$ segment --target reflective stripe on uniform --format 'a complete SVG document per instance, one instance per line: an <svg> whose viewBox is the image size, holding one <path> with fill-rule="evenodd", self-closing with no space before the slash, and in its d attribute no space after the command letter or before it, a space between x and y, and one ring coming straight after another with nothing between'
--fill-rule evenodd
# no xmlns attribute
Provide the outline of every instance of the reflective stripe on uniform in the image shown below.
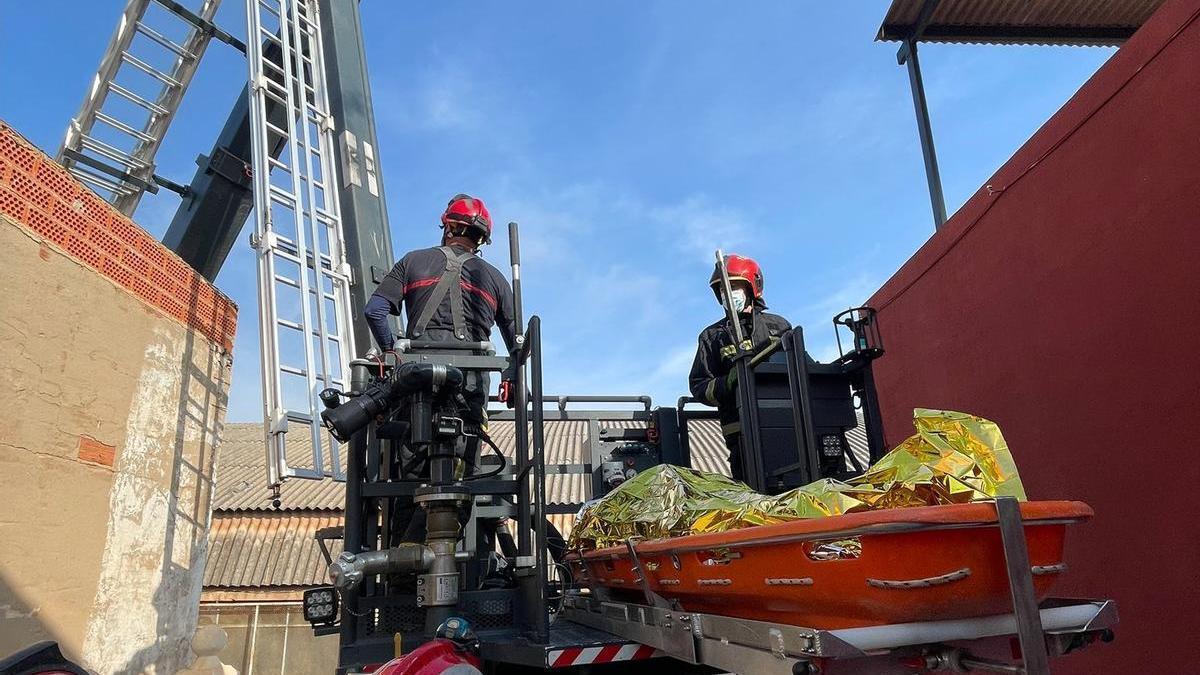
<svg viewBox="0 0 1200 675"><path fill-rule="evenodd" d="M454 335L459 339L465 339L466 328L462 293L463 289L462 274L464 263L475 256L474 252L465 251L461 254L447 245L438 248L446 258L445 269L415 320L409 327L409 333L413 338L420 337L448 294L449 296Z"/></svg>
<svg viewBox="0 0 1200 675"><path fill-rule="evenodd" d="M718 404L716 397L716 387L717 381L715 378L710 380L705 389L705 401L714 406Z"/></svg>

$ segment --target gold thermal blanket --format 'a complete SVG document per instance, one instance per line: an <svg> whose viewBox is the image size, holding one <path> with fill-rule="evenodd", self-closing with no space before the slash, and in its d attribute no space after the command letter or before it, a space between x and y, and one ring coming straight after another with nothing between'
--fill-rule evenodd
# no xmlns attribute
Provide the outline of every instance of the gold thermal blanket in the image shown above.
<svg viewBox="0 0 1200 675"><path fill-rule="evenodd" d="M985 501L1001 495L1026 498L1013 458L996 423L961 412L915 409L914 422L917 433L879 459L863 474L846 482L826 478L772 497L753 492L748 486L724 476L671 465L661 465L636 476L585 509L571 532L571 549L586 550L621 544L626 538L651 539L715 532L800 519L829 516L868 510Z"/></svg>

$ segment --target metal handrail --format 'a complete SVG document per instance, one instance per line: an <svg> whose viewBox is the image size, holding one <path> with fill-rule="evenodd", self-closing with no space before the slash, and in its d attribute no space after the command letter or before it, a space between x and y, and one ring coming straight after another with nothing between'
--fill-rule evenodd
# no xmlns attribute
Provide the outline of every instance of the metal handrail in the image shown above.
<svg viewBox="0 0 1200 675"><path fill-rule="evenodd" d="M401 339L396 341L394 350L400 353L406 353L416 350L445 350L482 352L488 355L496 354L495 346L489 341L442 341Z"/></svg>
<svg viewBox="0 0 1200 675"><path fill-rule="evenodd" d="M538 578L539 609L535 618L535 635L542 644L549 640L549 606L546 596L546 587L548 583L546 523L546 485L543 406L535 405L532 411L532 434L534 493L535 562ZM538 401L543 400L542 383L542 351L540 335L540 318L535 314L529 321L528 337L531 349L531 381L533 400ZM521 432L526 431L522 425Z"/></svg>

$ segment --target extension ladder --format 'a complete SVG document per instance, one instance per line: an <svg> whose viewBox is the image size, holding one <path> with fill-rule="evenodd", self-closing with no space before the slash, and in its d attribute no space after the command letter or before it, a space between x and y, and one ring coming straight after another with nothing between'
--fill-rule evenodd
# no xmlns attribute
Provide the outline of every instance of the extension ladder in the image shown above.
<svg viewBox="0 0 1200 675"><path fill-rule="evenodd" d="M196 12L173 0L129 0L78 114L71 121L56 160L126 216L132 216L144 192L157 193L160 184L178 192L185 188L155 175L155 156L212 36L245 51L244 45L212 24L220 0L203 0Z"/></svg>
<svg viewBox="0 0 1200 675"><path fill-rule="evenodd" d="M261 356L269 485L275 490L286 477L345 479L339 445L320 425L318 392L327 387L347 388L353 345L349 307L350 271L345 259L334 162L333 120L329 113L317 0L247 0L248 51L255 231L251 239L257 253ZM271 150L284 145L276 160Z"/></svg>

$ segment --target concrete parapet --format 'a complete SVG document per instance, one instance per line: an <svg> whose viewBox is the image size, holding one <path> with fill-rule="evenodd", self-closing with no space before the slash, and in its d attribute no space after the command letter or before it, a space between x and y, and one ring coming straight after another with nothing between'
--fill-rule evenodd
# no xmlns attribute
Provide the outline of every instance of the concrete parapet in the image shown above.
<svg viewBox="0 0 1200 675"><path fill-rule="evenodd" d="M119 214L0 122L0 377L4 398L0 450L0 656L44 638L58 641L67 655L97 673L177 672L185 661L195 625L207 546L215 449L221 433L227 403L236 307L149 235Z"/></svg>

